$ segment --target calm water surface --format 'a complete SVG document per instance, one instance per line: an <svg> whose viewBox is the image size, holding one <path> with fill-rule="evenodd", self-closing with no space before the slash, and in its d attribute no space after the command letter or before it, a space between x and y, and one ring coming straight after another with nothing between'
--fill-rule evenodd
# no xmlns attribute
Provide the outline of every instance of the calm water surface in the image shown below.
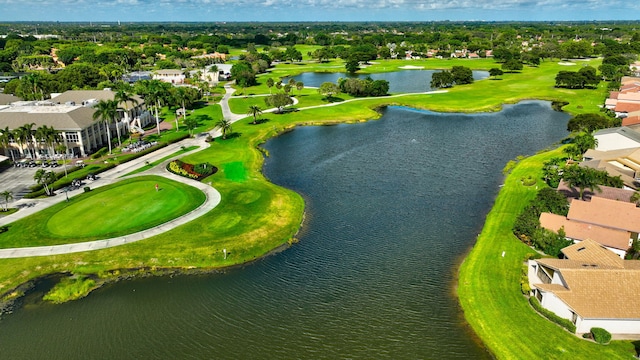
<svg viewBox="0 0 640 360"><path fill-rule="evenodd" d="M389 83L389 93L411 93L431 91L430 84L432 74L436 71L430 70L404 70L395 72L368 74L361 74L351 75L344 73L331 73L309 72L292 77L297 81L302 81L305 86L314 87L319 87L322 83L327 82L337 83L340 78L353 77L364 78L369 76L374 80L387 80ZM474 80L481 80L489 77L488 71L473 71ZM283 83L287 83L288 79L284 79Z"/></svg>
<svg viewBox="0 0 640 360"><path fill-rule="evenodd" d="M4 359L480 359L490 357L466 328L452 290L457 261L473 243L501 183L501 170L507 161L521 154L531 154L565 137L568 115L552 111L546 102L524 102L494 114L439 114L395 107L384 110L383 119L362 124L299 128L265 144L271 155L265 165L265 173L273 181L301 192L307 201L307 219L298 244L281 253L221 275L168 277L127 281L100 289L83 300L61 305L39 304L27 298L24 306L0 321L0 356Z"/></svg>

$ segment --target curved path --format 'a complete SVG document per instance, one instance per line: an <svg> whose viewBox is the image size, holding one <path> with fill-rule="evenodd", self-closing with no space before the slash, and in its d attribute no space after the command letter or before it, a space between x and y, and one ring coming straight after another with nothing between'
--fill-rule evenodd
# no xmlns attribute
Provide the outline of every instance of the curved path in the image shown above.
<svg viewBox="0 0 640 360"><path fill-rule="evenodd" d="M165 232L196 219L215 208L221 201L220 193L211 186L170 173L166 169L166 163L191 152L186 152L168 159L151 169L133 176L140 176L152 174L166 177L195 187L203 191L206 196L205 202L198 208L182 216L155 227L128 235L108 239L69 244L46 246L0 249L0 258L14 258L55 255L95 250L118 246L142 240ZM202 136L198 139L187 139L167 146L154 152L120 165L110 170L101 173L99 179L88 184L92 189L117 182L122 176L143 166L148 162L154 162L178 151L183 147L196 145L200 148L192 151L193 153L209 146ZM15 204L22 209L13 214L0 218L0 226L5 225L65 200L59 193L58 196L41 199L21 199ZM224 85L225 93L220 103L224 119L234 122L249 116L231 112L228 102L235 90L230 82ZM369 98L356 98L339 102L305 107L298 110L302 110L339 105L348 102L365 100ZM447 91L432 91L431 92L400 94L385 97L389 98L413 95L441 93ZM83 193L82 188L67 192L70 197ZM221 136L220 128L216 128L209 133L213 137ZM263 112L272 112L277 109L273 108ZM298 103L298 99L294 97L294 105Z"/></svg>
<svg viewBox="0 0 640 360"><path fill-rule="evenodd" d="M138 241L163 233L193 220L214 209L221 201L220 193L209 185L173 174L166 170L166 164L176 158L181 157L189 153L183 153L166 160L149 170L132 176L158 175L195 187L203 191L206 197L205 201L201 206L182 216L152 228L124 236L101 240L78 243L47 246L0 249L0 258L16 258L36 256L47 256L102 249L126 244ZM193 150L194 152L210 146L203 140L187 139L163 148L139 158L118 166L101 174L98 180L88 183L89 187L96 188L117 182L123 175L143 166L148 162L156 161L180 150L182 146L189 146L198 145L199 149ZM0 218L0 226L27 216L65 200L60 192L57 196L44 199L23 199L17 202L18 206L23 205L21 210L11 215ZM69 197L83 193L82 188L68 192Z"/></svg>

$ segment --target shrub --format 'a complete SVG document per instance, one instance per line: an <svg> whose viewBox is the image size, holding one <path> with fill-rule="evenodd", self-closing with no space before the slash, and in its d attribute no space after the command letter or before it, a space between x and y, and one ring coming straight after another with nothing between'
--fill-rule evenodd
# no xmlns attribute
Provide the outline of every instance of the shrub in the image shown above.
<svg viewBox="0 0 640 360"><path fill-rule="evenodd" d="M91 191L90 187L88 186L87 186L83 188L83 191L86 193Z"/></svg>
<svg viewBox="0 0 640 360"><path fill-rule="evenodd" d="M100 149L93 154L91 155L91 159L97 159L107 154L108 150L106 147L104 147Z"/></svg>
<svg viewBox="0 0 640 360"><path fill-rule="evenodd" d="M8 231L9 229L9 227L5 225L6 226L0 226L0 234Z"/></svg>
<svg viewBox="0 0 640 360"><path fill-rule="evenodd" d="M202 163L194 165L180 161L181 160L174 160L167 165L167 170L175 174L197 180L199 180L216 172L217 172L217 168L209 163Z"/></svg>
<svg viewBox="0 0 640 360"><path fill-rule="evenodd" d="M606 344L610 342L612 336L611 335L608 331L602 328L595 327L590 329L590 332L591 336L594 340L595 341L600 344Z"/></svg>
<svg viewBox="0 0 640 360"><path fill-rule="evenodd" d="M529 297L529 301L533 308L548 319L566 329L571 333L575 333L576 329L575 325L570 321L566 319L560 317L554 313L542 307L537 298L533 297Z"/></svg>

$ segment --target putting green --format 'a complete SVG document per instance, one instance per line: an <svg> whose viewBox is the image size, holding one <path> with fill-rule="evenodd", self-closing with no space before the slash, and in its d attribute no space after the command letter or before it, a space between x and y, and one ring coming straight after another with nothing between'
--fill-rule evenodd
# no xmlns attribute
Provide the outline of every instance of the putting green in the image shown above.
<svg viewBox="0 0 640 360"><path fill-rule="evenodd" d="M71 237L75 238L96 237L107 238L113 236L118 236L143 230L166 222L182 215L196 208L203 203L205 196L199 189L160 177L140 177L118 183L104 190L87 193L73 199L69 206L59 210L46 221L46 230L54 237ZM159 189L156 191L156 183Z"/></svg>

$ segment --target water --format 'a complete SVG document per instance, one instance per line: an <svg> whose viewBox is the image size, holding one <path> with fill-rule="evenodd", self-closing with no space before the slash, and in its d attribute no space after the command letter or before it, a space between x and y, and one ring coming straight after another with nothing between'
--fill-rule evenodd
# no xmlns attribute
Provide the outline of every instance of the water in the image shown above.
<svg viewBox="0 0 640 360"><path fill-rule="evenodd" d="M494 114L439 114L396 107L387 108L381 120L361 124L299 128L265 144L271 155L265 165L265 173L273 181L301 192L307 201L307 219L298 244L281 253L220 275L166 277L127 281L102 288L83 300L61 305L39 304L27 299L25 306L0 321L0 355L7 359L449 359L480 359L490 357L465 325L452 289L458 261L473 243L502 181L500 171L507 161L521 154L530 154L565 137L568 115L552 111L546 102L524 102Z"/></svg>
<svg viewBox="0 0 640 360"><path fill-rule="evenodd" d="M364 78L369 76L374 80L387 80L389 83L389 93L415 93L431 91L430 84L432 74L436 71L430 70L406 70L402 71L383 73L350 75L345 73L330 73L308 72L292 77L297 81L302 81L306 87L319 87L322 83L327 82L337 83L340 78L353 77ZM488 71L473 71L474 80L481 80L489 77ZM283 83L287 82L289 78L284 78Z"/></svg>

